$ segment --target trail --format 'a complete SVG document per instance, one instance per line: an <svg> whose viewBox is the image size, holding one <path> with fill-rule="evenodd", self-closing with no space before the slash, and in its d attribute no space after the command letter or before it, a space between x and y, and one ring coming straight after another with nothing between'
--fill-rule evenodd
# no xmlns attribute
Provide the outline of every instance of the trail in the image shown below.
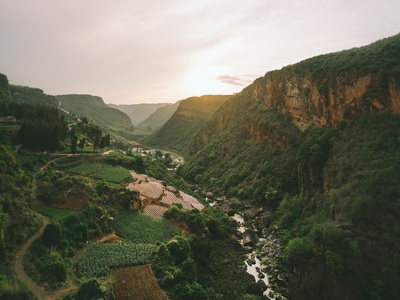
<svg viewBox="0 0 400 300"><path fill-rule="evenodd" d="M63 155L60 157L54 159L48 162L42 167L41 166L40 171L44 170L45 169L52 163L56 161L64 158L70 156L72 156L72 154L67 154Z"/></svg>
<svg viewBox="0 0 400 300"><path fill-rule="evenodd" d="M44 290L44 288L35 282L24 270L22 260L27 250L36 239L40 237L43 233L44 229L50 222L48 218L35 212L40 221L40 227L37 232L32 235L20 248L17 252L15 257L14 264L14 271L17 277L21 282L25 283L35 296L40 300L44 299L49 300L54 300L70 292L76 288L76 287L70 279L67 279L65 288L52 292Z"/></svg>

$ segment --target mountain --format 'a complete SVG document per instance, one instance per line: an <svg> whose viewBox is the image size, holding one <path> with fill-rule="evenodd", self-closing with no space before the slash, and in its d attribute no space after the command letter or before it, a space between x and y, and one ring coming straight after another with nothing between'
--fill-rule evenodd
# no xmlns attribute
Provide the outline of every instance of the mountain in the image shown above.
<svg viewBox="0 0 400 300"><path fill-rule="evenodd" d="M119 105L109 104L110 107L117 109L123 112L129 116L131 120L133 125L137 125L145 120L159 108L166 106L168 103L145 103L141 104L121 105Z"/></svg>
<svg viewBox="0 0 400 300"><path fill-rule="evenodd" d="M141 122L137 125L139 128L153 130L151 131L155 131L159 129L168 121L178 108L180 103L180 101L175 102L177 103L172 104L168 104L164 106L159 108L147 118L145 120Z"/></svg>
<svg viewBox="0 0 400 300"><path fill-rule="evenodd" d="M41 89L29 87L22 86L10 85L10 92L14 101L17 103L27 103L45 105L54 107L58 107L58 101L54 96L45 94Z"/></svg>
<svg viewBox="0 0 400 300"><path fill-rule="evenodd" d="M211 117L216 110L225 102L229 100L232 96L220 95L206 95L208 96L192 97L181 101L177 110L161 129L154 133L140 140L140 142L148 146L176 151L184 155L186 155L188 151L188 146L192 138L197 132Z"/></svg>
<svg viewBox="0 0 400 300"><path fill-rule="evenodd" d="M192 139L187 152L189 156L185 165L178 169L180 175L193 182L205 185L210 189L251 202L253 206L261 206L270 211L270 221L278 227L281 239L285 244L283 258L290 274L288 285L291 299L396 299L400 292L400 228L397 221L400 216L400 188L397 182L400 174L400 34L364 47L318 56L267 74L224 103ZM258 218L254 222L261 232L264 228L258 227ZM165 137L172 133L164 132Z"/></svg>
<svg viewBox="0 0 400 300"><path fill-rule="evenodd" d="M119 129L128 129L132 127L131 119L124 113L114 108L110 107L104 103L103 99L97 96L87 95L83 95L71 94L69 95L57 95L56 98L61 104L63 108L79 117L86 117L91 120L100 125L114 128Z"/></svg>

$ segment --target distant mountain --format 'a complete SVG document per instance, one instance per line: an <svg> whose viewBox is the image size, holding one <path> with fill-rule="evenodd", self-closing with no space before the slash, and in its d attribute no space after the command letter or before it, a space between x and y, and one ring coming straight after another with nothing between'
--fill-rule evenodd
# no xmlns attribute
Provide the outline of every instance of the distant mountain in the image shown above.
<svg viewBox="0 0 400 300"><path fill-rule="evenodd" d="M183 155L188 154L188 147L193 137L197 132L212 116L215 111L225 102L229 100L232 96L222 95L205 95L207 96L193 97L181 101L177 110L161 129L154 133L140 140L140 142L146 145L163 149L176 151Z"/></svg>
<svg viewBox="0 0 400 300"><path fill-rule="evenodd" d="M136 126L143 129L148 129L152 131L156 131L160 129L171 117L179 107L180 101L179 101L174 104L168 104L164 106L159 108L152 114L146 119Z"/></svg>
<svg viewBox="0 0 400 300"><path fill-rule="evenodd" d="M120 105L110 104L108 105L111 107L117 109L123 112L129 116L131 120L133 125L137 126L139 124L144 121L159 108L160 108L170 104L168 103L145 103L141 104Z"/></svg>
<svg viewBox="0 0 400 300"><path fill-rule="evenodd" d="M97 96L87 95L69 94L71 95L57 95L56 98L61 104L63 108L79 117L86 117L99 125L110 127L114 129L127 129L133 126L130 119L126 114L122 112L117 109L110 107L104 103L103 99Z"/></svg>
<svg viewBox="0 0 400 300"><path fill-rule="evenodd" d="M54 107L58 107L58 102L55 96L45 94L42 89L29 87L24 86L10 85L9 87L13 100L17 103L26 103L46 105Z"/></svg>

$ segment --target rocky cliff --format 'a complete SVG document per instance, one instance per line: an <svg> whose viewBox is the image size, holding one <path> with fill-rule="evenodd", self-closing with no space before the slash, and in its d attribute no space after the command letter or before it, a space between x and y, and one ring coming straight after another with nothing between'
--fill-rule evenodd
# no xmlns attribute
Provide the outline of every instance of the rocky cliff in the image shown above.
<svg viewBox="0 0 400 300"><path fill-rule="evenodd" d="M290 137L285 137L276 133L277 128L266 123L267 116L261 113L273 110L283 114L302 131L311 125L336 127L343 120L348 120L363 112L384 111L395 113L400 113L400 54L400 34L390 38L384 39L367 46L319 56L286 67L280 70L268 72L264 77L259 78L241 92L223 105L208 123L199 132L194 138L190 146L190 153L194 154L201 149L222 132L233 126L237 126L243 129L258 143L271 143L272 139L276 141L273 146L281 147L287 147Z"/></svg>

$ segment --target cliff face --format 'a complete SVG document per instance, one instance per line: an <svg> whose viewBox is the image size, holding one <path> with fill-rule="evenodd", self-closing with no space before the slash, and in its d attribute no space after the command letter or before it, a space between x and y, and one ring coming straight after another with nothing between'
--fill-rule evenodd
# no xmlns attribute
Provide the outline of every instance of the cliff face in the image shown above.
<svg viewBox="0 0 400 300"><path fill-rule="evenodd" d="M283 70L267 74L264 78L256 80L251 88L251 96L254 101L261 101L266 108L273 108L292 117L292 122L303 130L311 125L324 126L336 126L338 122L358 113L384 110L395 113L400 113L400 87L394 77L380 72L376 73L351 71L338 74L329 80L320 78L312 79L310 75L301 76L289 71Z"/></svg>
<svg viewBox="0 0 400 300"><path fill-rule="evenodd" d="M240 93L224 104L194 138L190 146L190 154L195 154L221 133L233 127L240 128L250 135L257 144L265 144L271 147L283 148L288 147L290 136L279 136L277 128L268 123L266 112L273 110L283 114L302 131L312 125L336 127L341 120L349 120L360 113L382 111L400 114L400 34L363 47L314 57L276 71L268 72L265 76L258 79Z"/></svg>

